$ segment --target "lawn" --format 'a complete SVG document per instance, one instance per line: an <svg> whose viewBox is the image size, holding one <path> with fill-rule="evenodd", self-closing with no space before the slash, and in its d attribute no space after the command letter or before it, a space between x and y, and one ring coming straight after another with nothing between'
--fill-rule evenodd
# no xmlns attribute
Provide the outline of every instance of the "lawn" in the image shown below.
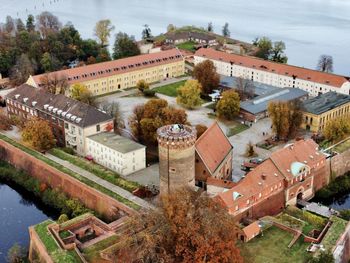
<svg viewBox="0 0 350 263"><path fill-rule="evenodd" d="M120 177L120 175L97 164L91 162L80 157L71 155L58 148L55 148L49 151L51 154L63 160L65 160L85 170L90 172L99 177L130 192L136 190L140 185L134 182L128 181Z"/></svg>
<svg viewBox="0 0 350 263"><path fill-rule="evenodd" d="M172 97L176 97L177 95L177 89L181 86L187 81L185 80L170 84L155 88L153 90L157 93L163 94Z"/></svg>
<svg viewBox="0 0 350 263"><path fill-rule="evenodd" d="M333 151L340 153L342 153L349 149L350 149L350 139L348 139L348 140L340 144L335 147L334 147Z"/></svg>
<svg viewBox="0 0 350 263"><path fill-rule="evenodd" d="M191 41L187 42L186 42L176 45L177 48L190 51L191 52L195 52L196 49L195 48L196 43Z"/></svg>
<svg viewBox="0 0 350 263"><path fill-rule="evenodd" d="M239 124L236 125L236 126L229 128L226 135L228 136L226 137L230 137L240 133L250 128L249 127L249 126L239 123Z"/></svg>
<svg viewBox="0 0 350 263"><path fill-rule="evenodd" d="M283 263L287 262L300 263L304 263L309 255L307 254L306 249L310 244L303 242L302 238L299 238L292 248L288 248L289 244L293 238L293 234L281 230L273 226L263 232L263 236L259 236L248 242L244 244L240 244L241 254L246 262L253 263Z"/></svg>
<svg viewBox="0 0 350 263"><path fill-rule="evenodd" d="M0 134L0 139L14 146L15 147L20 149L30 155L40 160L62 172L72 177L101 192L106 194L119 201L132 208L137 210L140 209L140 206L123 197L96 183L76 173L57 163L49 159L42 154L19 143L13 140L2 134Z"/></svg>
<svg viewBox="0 0 350 263"><path fill-rule="evenodd" d="M85 258L90 262L94 262L99 260L100 258L100 252L105 249L111 246L117 242L120 238L120 237L116 235L113 235L87 248L83 249L83 253Z"/></svg>
<svg viewBox="0 0 350 263"><path fill-rule="evenodd" d="M340 236L345 230L346 226L347 226L348 222L342 219L335 216L332 216L330 219L333 223L329 229L321 243L322 244L323 244L326 249L332 249L335 245Z"/></svg>
<svg viewBox="0 0 350 263"><path fill-rule="evenodd" d="M81 262L80 258L79 257L74 250L68 251L63 250L59 247L57 242L54 239L50 232L48 231L47 226L53 223L53 221L51 220L47 220L35 226L34 228L40 239L44 245L47 251L50 255L55 263L76 263Z"/></svg>

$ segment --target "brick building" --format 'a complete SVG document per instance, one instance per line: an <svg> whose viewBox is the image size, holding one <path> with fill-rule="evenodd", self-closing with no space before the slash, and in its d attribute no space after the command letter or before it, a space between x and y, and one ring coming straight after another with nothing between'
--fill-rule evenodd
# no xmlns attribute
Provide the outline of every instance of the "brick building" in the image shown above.
<svg viewBox="0 0 350 263"><path fill-rule="evenodd" d="M6 96L7 111L9 115L15 115L25 119L30 118L34 116L46 120L51 127L59 146L63 146L70 147L76 151L79 155L85 155L86 151L86 137L105 131L108 129L113 129L113 118L109 115L93 107L81 102L72 99L60 94L56 95L47 92L41 89L35 88L26 84L25 83L11 92Z"/></svg>
<svg viewBox="0 0 350 263"><path fill-rule="evenodd" d="M282 149L275 152L266 160L250 173L234 187L227 191L223 192L215 197L220 202L227 208L229 213L239 220L244 217L257 218L267 215L275 214L283 210L286 205L292 205L296 204L298 199L310 200L316 191L323 186L319 183L326 174L326 156L318 150L318 146L312 139L307 140L301 140L289 145Z"/></svg>
<svg viewBox="0 0 350 263"><path fill-rule="evenodd" d="M206 130L197 140L195 145L196 149L195 158L195 163L196 183L198 186L206 188L206 182L208 177L212 177L217 179L226 180L231 180L232 169L233 147L221 129L217 122L216 122Z"/></svg>

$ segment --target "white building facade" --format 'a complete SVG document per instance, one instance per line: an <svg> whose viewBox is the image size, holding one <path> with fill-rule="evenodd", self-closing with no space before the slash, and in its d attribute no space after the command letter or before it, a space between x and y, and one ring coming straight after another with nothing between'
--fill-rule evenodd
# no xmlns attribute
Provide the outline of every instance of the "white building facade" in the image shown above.
<svg viewBox="0 0 350 263"><path fill-rule="evenodd" d="M226 76L236 77L240 77L265 84L271 85L277 87L283 88L287 87L292 88L298 88L308 92L312 96L316 96L331 91L348 95L350 95L350 78L343 76L327 73L299 67L283 64L267 61L253 57L244 56L235 54L231 54L211 49L202 48L195 53L194 58L194 63L196 65L206 60L211 60L214 64L218 74Z"/></svg>
<svg viewBox="0 0 350 263"><path fill-rule="evenodd" d="M104 132L99 134L98 134L87 137L87 156L92 159L97 163L124 176L128 175L143 169L146 167L146 147L131 140L121 136L115 134L110 132Z"/></svg>

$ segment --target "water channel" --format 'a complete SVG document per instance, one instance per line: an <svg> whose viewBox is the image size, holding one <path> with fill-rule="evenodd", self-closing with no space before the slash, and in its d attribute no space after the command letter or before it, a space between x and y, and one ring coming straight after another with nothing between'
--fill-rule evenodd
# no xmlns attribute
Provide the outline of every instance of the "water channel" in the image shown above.
<svg viewBox="0 0 350 263"><path fill-rule="evenodd" d="M16 242L22 246L29 246L29 236L28 227L43 221L49 218L53 219L57 219L58 215L55 211L44 206L40 201L36 199L34 195L22 188L11 184L4 184L0 179L0 263L6 262L7 252Z"/></svg>

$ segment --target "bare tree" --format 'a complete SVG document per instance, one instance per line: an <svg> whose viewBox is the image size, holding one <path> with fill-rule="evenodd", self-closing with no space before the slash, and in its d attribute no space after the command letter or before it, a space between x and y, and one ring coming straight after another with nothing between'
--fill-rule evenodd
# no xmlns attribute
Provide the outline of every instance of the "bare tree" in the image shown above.
<svg viewBox="0 0 350 263"><path fill-rule="evenodd" d="M333 57L329 55L325 55L325 54L320 56L317 66L317 69L320 71L329 73L333 72Z"/></svg>
<svg viewBox="0 0 350 263"><path fill-rule="evenodd" d="M122 113L120 108L120 104L116 102L111 102L113 103L107 103L99 105L100 108L104 111L110 115L114 118L114 131L115 133L119 133L119 129L125 129L125 125Z"/></svg>
<svg viewBox="0 0 350 263"><path fill-rule="evenodd" d="M239 95L241 100L251 99L254 97L255 89L255 85L254 87L253 81L242 78L243 77L238 77L236 80L236 87L234 87Z"/></svg>
<svg viewBox="0 0 350 263"><path fill-rule="evenodd" d="M42 12L41 14L37 16L37 23L36 25L41 34L41 35L43 38L47 38L48 35L53 32L58 32L61 28L62 26L58 18L59 17L57 17L51 13L46 11L47 12Z"/></svg>
<svg viewBox="0 0 350 263"><path fill-rule="evenodd" d="M67 79L67 77L63 75L59 75L55 73L51 73L53 74L45 74L40 80L41 84L40 87L44 89L50 93L55 94L65 94L69 86Z"/></svg>
<svg viewBox="0 0 350 263"><path fill-rule="evenodd" d="M12 83L16 85L18 85L22 84L27 81L27 80L29 76L34 74L36 68L36 64L31 60L30 60L26 54L22 54L21 56L17 58L16 63L11 69L10 72L10 78Z"/></svg>
<svg viewBox="0 0 350 263"><path fill-rule="evenodd" d="M108 40L111 34L111 33L115 28L112 24L112 22L108 19L104 20L101 20L96 23L94 31L95 36L97 37L102 47L108 45Z"/></svg>

